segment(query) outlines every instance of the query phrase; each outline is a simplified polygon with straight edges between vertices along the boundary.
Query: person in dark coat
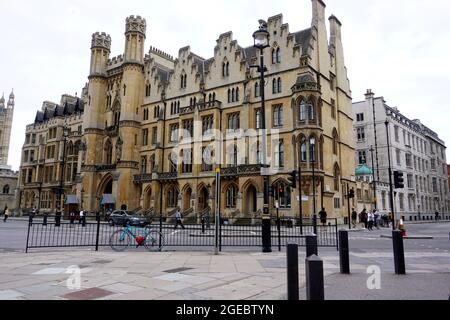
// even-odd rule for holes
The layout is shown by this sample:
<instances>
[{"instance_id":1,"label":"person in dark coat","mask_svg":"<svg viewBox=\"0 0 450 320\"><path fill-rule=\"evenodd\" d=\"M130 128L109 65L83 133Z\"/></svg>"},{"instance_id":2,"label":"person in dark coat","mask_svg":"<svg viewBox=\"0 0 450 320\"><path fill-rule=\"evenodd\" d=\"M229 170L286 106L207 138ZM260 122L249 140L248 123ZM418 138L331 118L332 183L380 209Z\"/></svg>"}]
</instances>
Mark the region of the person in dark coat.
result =
<instances>
[{"instance_id":1,"label":"person in dark coat","mask_svg":"<svg viewBox=\"0 0 450 320\"><path fill-rule=\"evenodd\" d=\"M319 213L320 220L323 226L326 226L327 220L327 214L324 207L323 209L322 207L322 209Z\"/></svg>"}]
</instances>

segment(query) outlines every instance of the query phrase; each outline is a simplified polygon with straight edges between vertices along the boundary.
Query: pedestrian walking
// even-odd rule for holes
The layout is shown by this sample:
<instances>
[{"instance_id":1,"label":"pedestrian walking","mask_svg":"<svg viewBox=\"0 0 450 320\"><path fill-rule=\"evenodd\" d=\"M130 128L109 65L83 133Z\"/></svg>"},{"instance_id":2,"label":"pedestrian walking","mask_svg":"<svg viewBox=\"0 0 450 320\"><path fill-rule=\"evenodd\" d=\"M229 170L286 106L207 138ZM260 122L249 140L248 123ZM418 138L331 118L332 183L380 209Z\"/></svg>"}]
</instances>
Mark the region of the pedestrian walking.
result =
<instances>
[{"instance_id":1,"label":"pedestrian walking","mask_svg":"<svg viewBox=\"0 0 450 320\"><path fill-rule=\"evenodd\" d=\"M72 210L69 215L70 222L70 226L73 227L75 220L75 214Z\"/></svg>"},{"instance_id":2,"label":"pedestrian walking","mask_svg":"<svg viewBox=\"0 0 450 320\"><path fill-rule=\"evenodd\" d=\"M319 213L320 220L323 226L325 227L327 222L327 214L324 207L323 209L322 207L322 209Z\"/></svg>"},{"instance_id":3,"label":"pedestrian walking","mask_svg":"<svg viewBox=\"0 0 450 320\"><path fill-rule=\"evenodd\" d=\"M364 230L365 229L368 229L368 216L367 209L363 209L363 210L360 215L360 221L363 225Z\"/></svg>"},{"instance_id":4,"label":"pedestrian walking","mask_svg":"<svg viewBox=\"0 0 450 320\"><path fill-rule=\"evenodd\" d=\"M388 227L390 228L394 222L394 219L393 214L391 211L389 214L389 222Z\"/></svg>"},{"instance_id":5,"label":"pedestrian walking","mask_svg":"<svg viewBox=\"0 0 450 320\"><path fill-rule=\"evenodd\" d=\"M80 213L79 224L84 224L84 217L85 215L83 210L81 210Z\"/></svg>"},{"instance_id":6,"label":"pedestrian walking","mask_svg":"<svg viewBox=\"0 0 450 320\"><path fill-rule=\"evenodd\" d=\"M357 221L358 214L357 213L355 209L356 208L352 208L352 220L353 228L356 229Z\"/></svg>"},{"instance_id":7,"label":"pedestrian walking","mask_svg":"<svg viewBox=\"0 0 450 320\"><path fill-rule=\"evenodd\" d=\"M4 212L4 222L5 224L10 214L9 209L6 205Z\"/></svg>"},{"instance_id":8,"label":"pedestrian walking","mask_svg":"<svg viewBox=\"0 0 450 320\"><path fill-rule=\"evenodd\" d=\"M185 227L183 223L183 218L181 213L179 209L178 209L176 213L176 221L175 228L173 229L177 229L179 224L180 226L181 224L182 229L185 229Z\"/></svg>"},{"instance_id":9,"label":"pedestrian walking","mask_svg":"<svg viewBox=\"0 0 450 320\"><path fill-rule=\"evenodd\" d=\"M375 211L374 209L374 223L375 227L379 230L380 229L379 225L380 227L381 221L381 216L380 212L376 209Z\"/></svg>"},{"instance_id":10,"label":"pedestrian walking","mask_svg":"<svg viewBox=\"0 0 450 320\"><path fill-rule=\"evenodd\" d=\"M369 231L373 231L374 222L375 220L375 216L373 212L369 211L368 216L368 229Z\"/></svg>"}]
</instances>

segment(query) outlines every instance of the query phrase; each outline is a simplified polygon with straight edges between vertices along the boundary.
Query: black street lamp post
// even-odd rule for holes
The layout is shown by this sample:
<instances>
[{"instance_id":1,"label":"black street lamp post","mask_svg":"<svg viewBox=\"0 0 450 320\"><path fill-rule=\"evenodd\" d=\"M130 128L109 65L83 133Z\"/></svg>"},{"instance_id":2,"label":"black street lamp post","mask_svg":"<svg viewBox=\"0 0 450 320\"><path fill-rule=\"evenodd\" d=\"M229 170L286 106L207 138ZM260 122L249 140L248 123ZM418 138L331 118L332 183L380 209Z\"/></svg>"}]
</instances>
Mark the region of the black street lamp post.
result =
<instances>
[{"instance_id":1,"label":"black street lamp post","mask_svg":"<svg viewBox=\"0 0 450 320\"><path fill-rule=\"evenodd\" d=\"M313 214L314 234L318 235L317 234L317 224L316 203L316 192L315 171L315 162L316 164L315 157L315 147L316 141L314 137L311 137L310 139L311 155L310 153L311 158L312 170L312 177L313 197Z\"/></svg>"},{"instance_id":2,"label":"black street lamp post","mask_svg":"<svg viewBox=\"0 0 450 320\"><path fill-rule=\"evenodd\" d=\"M264 183L264 202L262 234L263 253L268 253L272 252L271 245L271 219L269 211L269 178L267 170L268 166L267 161L267 133L265 109L265 74L266 68L264 64L264 49L269 47L270 34L267 30L267 24L264 20L259 20L260 26L258 30L253 34L254 42L254 47L260 50L260 65L256 66L260 75L261 112L262 124L262 167Z\"/></svg>"},{"instance_id":3,"label":"black street lamp post","mask_svg":"<svg viewBox=\"0 0 450 320\"><path fill-rule=\"evenodd\" d=\"M373 185L374 199L374 207L376 211L378 208L377 199L376 184L375 173L374 160L374 156L373 152L375 151L372 145L370 151L371 152L372 168L372 176L373 182L372 180Z\"/></svg>"},{"instance_id":4,"label":"black street lamp post","mask_svg":"<svg viewBox=\"0 0 450 320\"><path fill-rule=\"evenodd\" d=\"M388 162L389 166L388 171L389 176L390 192L390 203L392 215L392 226L394 231L396 230L395 221L394 199L394 192L392 180L392 174L391 161L390 150L389 129L389 121L386 119L385 125L386 127L387 144L388 152Z\"/></svg>"}]
</instances>

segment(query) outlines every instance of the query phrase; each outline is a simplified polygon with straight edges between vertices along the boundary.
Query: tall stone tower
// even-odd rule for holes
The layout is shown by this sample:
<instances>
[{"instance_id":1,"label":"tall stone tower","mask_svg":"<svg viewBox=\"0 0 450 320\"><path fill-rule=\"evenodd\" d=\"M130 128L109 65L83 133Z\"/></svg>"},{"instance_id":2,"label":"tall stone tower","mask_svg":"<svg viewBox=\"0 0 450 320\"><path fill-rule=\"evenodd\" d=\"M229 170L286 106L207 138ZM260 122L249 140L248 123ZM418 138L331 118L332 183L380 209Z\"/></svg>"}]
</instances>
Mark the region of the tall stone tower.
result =
<instances>
[{"instance_id":1,"label":"tall stone tower","mask_svg":"<svg viewBox=\"0 0 450 320\"><path fill-rule=\"evenodd\" d=\"M13 90L10 95L6 107L5 102L4 94L0 100L0 165L6 166L8 163L9 148L10 144L11 130L13 118L14 109L15 105L15 98Z\"/></svg>"},{"instance_id":2,"label":"tall stone tower","mask_svg":"<svg viewBox=\"0 0 450 320\"><path fill-rule=\"evenodd\" d=\"M104 164L103 153L103 149L105 126L105 122L107 82L107 63L109 58L111 45L111 37L105 33L98 33L92 34L91 57L87 103L85 109L84 124L83 122L84 132L84 137L86 145L86 152L83 172L83 187L87 189L86 196L83 200L87 208L94 208L98 200L96 196L96 191L99 178L96 173L96 166Z\"/></svg>"},{"instance_id":3,"label":"tall stone tower","mask_svg":"<svg viewBox=\"0 0 450 320\"><path fill-rule=\"evenodd\" d=\"M117 169L120 173L118 188L118 200L122 203L128 203L130 208L135 208L139 207L139 197L134 196L139 193L138 187L133 183L134 175L139 173L139 167L140 149L142 144L141 139L141 126L139 114L139 108L143 105L144 91L144 48L146 36L146 20L138 16L131 16L126 19L125 44L125 50L123 68L121 100L121 110L119 138L123 143L123 147L119 149Z\"/></svg>"}]
</instances>

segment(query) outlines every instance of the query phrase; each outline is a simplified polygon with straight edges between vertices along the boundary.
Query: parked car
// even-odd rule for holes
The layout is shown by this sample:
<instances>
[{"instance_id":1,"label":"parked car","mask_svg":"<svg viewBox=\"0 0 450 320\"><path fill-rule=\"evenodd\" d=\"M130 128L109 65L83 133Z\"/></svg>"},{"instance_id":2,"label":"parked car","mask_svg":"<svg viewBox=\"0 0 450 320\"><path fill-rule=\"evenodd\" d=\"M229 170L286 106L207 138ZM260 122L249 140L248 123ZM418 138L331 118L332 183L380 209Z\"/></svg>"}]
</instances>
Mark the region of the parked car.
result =
<instances>
[{"instance_id":1,"label":"parked car","mask_svg":"<svg viewBox=\"0 0 450 320\"><path fill-rule=\"evenodd\" d=\"M146 226L152 223L151 218L143 216L138 215L134 212L125 210L115 210L108 218L108 223L112 226L119 225L124 226L128 225L142 227Z\"/></svg>"}]
</instances>

